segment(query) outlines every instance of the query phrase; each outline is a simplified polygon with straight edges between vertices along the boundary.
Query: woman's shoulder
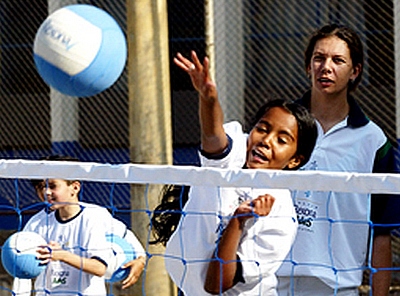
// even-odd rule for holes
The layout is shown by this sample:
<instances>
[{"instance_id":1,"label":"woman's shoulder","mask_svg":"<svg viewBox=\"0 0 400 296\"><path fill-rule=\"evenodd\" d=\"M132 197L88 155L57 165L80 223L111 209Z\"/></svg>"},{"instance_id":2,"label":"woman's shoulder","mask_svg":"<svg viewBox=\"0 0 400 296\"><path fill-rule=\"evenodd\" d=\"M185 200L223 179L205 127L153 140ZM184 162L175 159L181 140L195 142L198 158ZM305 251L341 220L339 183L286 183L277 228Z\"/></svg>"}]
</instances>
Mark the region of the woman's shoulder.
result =
<instances>
[{"instance_id":1,"label":"woman's shoulder","mask_svg":"<svg viewBox=\"0 0 400 296\"><path fill-rule=\"evenodd\" d=\"M368 138L378 143L378 146L382 146L387 140L388 139L385 133L381 127L377 124L374 121L370 120L367 125L364 126L362 131L365 135L367 139Z\"/></svg>"}]
</instances>

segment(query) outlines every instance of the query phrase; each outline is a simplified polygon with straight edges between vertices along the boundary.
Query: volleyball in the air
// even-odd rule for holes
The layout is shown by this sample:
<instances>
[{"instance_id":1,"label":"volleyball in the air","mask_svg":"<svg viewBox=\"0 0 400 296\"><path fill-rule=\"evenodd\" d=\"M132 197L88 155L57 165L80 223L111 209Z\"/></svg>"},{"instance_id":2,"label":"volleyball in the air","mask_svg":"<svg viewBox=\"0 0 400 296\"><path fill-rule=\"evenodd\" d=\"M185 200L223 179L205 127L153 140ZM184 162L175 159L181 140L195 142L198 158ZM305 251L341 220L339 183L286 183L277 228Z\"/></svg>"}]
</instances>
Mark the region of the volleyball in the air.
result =
<instances>
[{"instance_id":1,"label":"volleyball in the air","mask_svg":"<svg viewBox=\"0 0 400 296\"><path fill-rule=\"evenodd\" d=\"M1 259L4 268L11 276L26 279L31 279L36 277L45 269L46 265L41 264L40 260L36 259L37 253L36 251L39 246L43 246L47 245L45 239L40 235L34 232L23 231L12 234L5 242L1 251Z\"/></svg>"},{"instance_id":2,"label":"volleyball in the air","mask_svg":"<svg viewBox=\"0 0 400 296\"><path fill-rule=\"evenodd\" d=\"M34 40L33 53L35 65L40 75L47 84L62 93L70 96L83 97L91 96L100 93L115 83L124 69L127 57L127 48L125 36L119 25L112 16L103 10L92 5L80 4L74 4L59 9L48 16L38 29Z\"/></svg>"},{"instance_id":3,"label":"volleyball in the air","mask_svg":"<svg viewBox=\"0 0 400 296\"><path fill-rule=\"evenodd\" d=\"M129 274L130 268L123 269L122 266L126 263L132 260L136 259L137 255L132 245L124 239L114 234L109 234L111 235L107 235L107 240L111 245L112 250L114 255L110 262L109 262L105 276L105 279L109 282L117 282L122 280L126 278Z\"/></svg>"}]
</instances>

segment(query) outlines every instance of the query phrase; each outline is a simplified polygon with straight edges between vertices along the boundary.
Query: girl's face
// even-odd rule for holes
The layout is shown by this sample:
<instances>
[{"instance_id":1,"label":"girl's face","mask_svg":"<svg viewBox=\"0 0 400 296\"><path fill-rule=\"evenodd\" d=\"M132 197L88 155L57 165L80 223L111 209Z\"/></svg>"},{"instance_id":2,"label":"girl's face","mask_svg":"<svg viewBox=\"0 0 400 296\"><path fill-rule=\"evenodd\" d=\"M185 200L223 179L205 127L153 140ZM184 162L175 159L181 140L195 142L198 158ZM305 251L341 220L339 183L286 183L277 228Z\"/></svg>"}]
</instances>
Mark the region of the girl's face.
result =
<instances>
[{"instance_id":1,"label":"girl's face","mask_svg":"<svg viewBox=\"0 0 400 296\"><path fill-rule=\"evenodd\" d=\"M308 71L311 77L313 90L324 94L331 95L340 94L347 91L348 84L349 80L354 80L359 74L361 65L353 65L348 46L346 42L335 36L331 36L326 38L318 40L315 45L313 53Z\"/></svg>"},{"instance_id":2,"label":"girl's face","mask_svg":"<svg viewBox=\"0 0 400 296\"><path fill-rule=\"evenodd\" d=\"M79 191L80 187L79 182L74 181L69 185L66 180L58 179L48 179L47 185L45 181L37 185L35 189L39 197L42 201L48 200L46 201L52 204L51 209L54 210L64 207L64 206L72 203L75 204L77 203L77 195Z\"/></svg>"},{"instance_id":3,"label":"girl's face","mask_svg":"<svg viewBox=\"0 0 400 296\"><path fill-rule=\"evenodd\" d=\"M286 110L280 107L273 107L267 111L250 132L247 142L247 154L246 167L252 169L274 169L293 168L299 165L302 158L296 155L298 138L298 128L296 118Z\"/></svg>"}]
</instances>

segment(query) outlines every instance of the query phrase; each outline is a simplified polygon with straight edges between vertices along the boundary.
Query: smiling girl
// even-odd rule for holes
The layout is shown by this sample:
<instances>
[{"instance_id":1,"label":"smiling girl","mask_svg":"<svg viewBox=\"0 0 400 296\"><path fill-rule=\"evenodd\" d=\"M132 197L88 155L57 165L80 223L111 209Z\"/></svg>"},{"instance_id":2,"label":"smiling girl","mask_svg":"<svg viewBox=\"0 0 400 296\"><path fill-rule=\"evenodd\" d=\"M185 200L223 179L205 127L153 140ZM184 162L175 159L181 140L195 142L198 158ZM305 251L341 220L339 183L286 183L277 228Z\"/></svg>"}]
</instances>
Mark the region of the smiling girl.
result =
<instances>
[{"instance_id":1,"label":"smiling girl","mask_svg":"<svg viewBox=\"0 0 400 296\"><path fill-rule=\"evenodd\" d=\"M173 280L184 293L191 296L223 293L227 295L276 295L276 271L289 251L297 230L297 220L289 190L276 189L230 188L192 186L189 193L189 199L184 208L186 213L168 242L165 254L166 267ZM193 85L199 93L199 109L201 133L201 148L199 152L202 166L222 168L269 169L297 169L308 161L316 140L317 131L314 120L304 107L284 100L274 100L267 103L259 109L252 128L249 134L243 132L241 124L235 121L224 124L223 112L218 99L216 87L209 74L209 60L205 58L203 64L198 59L196 53L192 52L191 61L178 54L174 62L190 75Z\"/></svg>"}]
</instances>

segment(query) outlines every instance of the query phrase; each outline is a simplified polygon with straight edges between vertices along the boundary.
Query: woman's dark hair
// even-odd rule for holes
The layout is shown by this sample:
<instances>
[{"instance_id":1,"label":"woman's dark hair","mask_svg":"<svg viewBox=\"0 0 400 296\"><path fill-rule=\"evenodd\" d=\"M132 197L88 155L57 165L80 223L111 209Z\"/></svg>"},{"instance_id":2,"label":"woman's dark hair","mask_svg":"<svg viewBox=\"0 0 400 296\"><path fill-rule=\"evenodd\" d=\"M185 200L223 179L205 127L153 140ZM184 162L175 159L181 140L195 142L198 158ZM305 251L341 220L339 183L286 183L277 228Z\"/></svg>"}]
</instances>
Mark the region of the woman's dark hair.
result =
<instances>
[{"instance_id":1,"label":"woman's dark hair","mask_svg":"<svg viewBox=\"0 0 400 296\"><path fill-rule=\"evenodd\" d=\"M302 155L304 159L301 162L297 167L290 169L293 170L297 169L307 163L315 146L318 133L317 128L314 117L311 114L305 107L296 103L287 100L281 99L274 99L269 101L263 105L258 110L253 120L252 124L252 128L256 125L263 116L272 108L276 107L280 107L286 110L296 118L298 129L298 135L296 155Z\"/></svg>"},{"instance_id":2,"label":"woman's dark hair","mask_svg":"<svg viewBox=\"0 0 400 296\"><path fill-rule=\"evenodd\" d=\"M349 92L355 90L361 80L364 66L364 56L363 45L360 38L356 32L350 28L342 25L336 24L330 24L324 26L313 33L310 39L307 47L304 54L305 68L307 72L310 66L313 53L316 43L320 40L328 37L335 36L346 42L350 52L351 60L352 58L353 68L357 65L361 65L360 73L353 82L349 82L348 89Z\"/></svg>"},{"instance_id":3,"label":"woman's dark hair","mask_svg":"<svg viewBox=\"0 0 400 296\"><path fill-rule=\"evenodd\" d=\"M173 185L165 185L162 190L161 195L162 197L161 202L155 209L151 218L150 226L155 240L148 242L151 244L156 244L160 243L165 246L171 236L175 230L179 222L183 212L183 208L187 201L188 200L189 186Z\"/></svg>"}]
</instances>

